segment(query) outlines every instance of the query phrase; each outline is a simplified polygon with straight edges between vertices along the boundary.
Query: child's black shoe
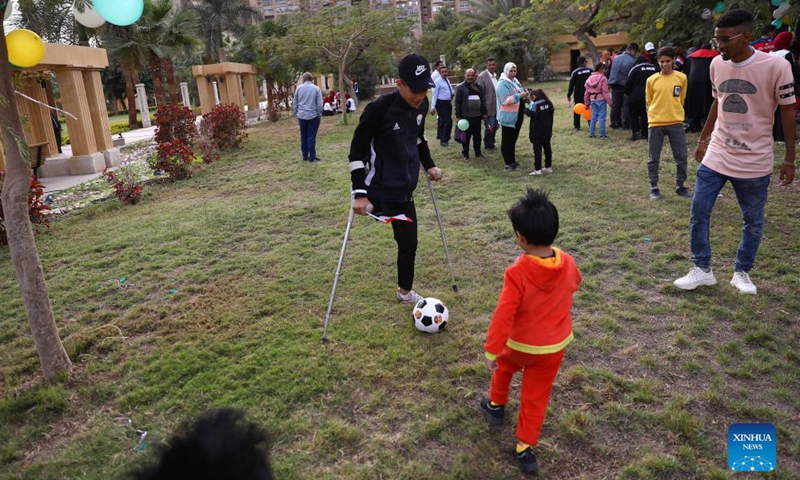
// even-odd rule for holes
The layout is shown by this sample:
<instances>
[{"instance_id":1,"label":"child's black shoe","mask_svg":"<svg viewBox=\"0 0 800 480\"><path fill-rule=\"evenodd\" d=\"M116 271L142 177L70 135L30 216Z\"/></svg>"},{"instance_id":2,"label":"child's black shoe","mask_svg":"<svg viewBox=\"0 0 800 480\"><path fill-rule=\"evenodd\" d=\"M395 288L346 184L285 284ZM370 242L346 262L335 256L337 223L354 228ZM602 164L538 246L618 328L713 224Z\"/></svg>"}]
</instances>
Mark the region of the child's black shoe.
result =
<instances>
[{"instance_id":1,"label":"child's black shoe","mask_svg":"<svg viewBox=\"0 0 800 480\"><path fill-rule=\"evenodd\" d=\"M515 457L518 461L520 465L521 470L526 474L531 474L538 473L538 465L536 456L531 447L529 446L524 450L520 453L516 452L516 447L513 451Z\"/></svg>"},{"instance_id":2,"label":"child's black shoe","mask_svg":"<svg viewBox=\"0 0 800 480\"><path fill-rule=\"evenodd\" d=\"M502 405L492 406L488 398L483 398L479 404L479 408L484 414L491 425L499 425L503 423L504 417L504 406Z\"/></svg>"}]
</instances>

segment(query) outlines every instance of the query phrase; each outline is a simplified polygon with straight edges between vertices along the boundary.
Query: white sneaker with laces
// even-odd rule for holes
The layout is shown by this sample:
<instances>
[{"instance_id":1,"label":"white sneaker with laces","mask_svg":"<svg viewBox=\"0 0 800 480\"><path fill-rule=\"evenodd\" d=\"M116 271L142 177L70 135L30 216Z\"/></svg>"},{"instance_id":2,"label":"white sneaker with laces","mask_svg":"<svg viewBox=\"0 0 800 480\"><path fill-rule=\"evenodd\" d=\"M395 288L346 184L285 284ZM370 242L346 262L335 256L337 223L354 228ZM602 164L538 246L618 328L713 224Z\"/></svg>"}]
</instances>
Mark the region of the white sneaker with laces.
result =
<instances>
[{"instance_id":1,"label":"white sneaker with laces","mask_svg":"<svg viewBox=\"0 0 800 480\"><path fill-rule=\"evenodd\" d=\"M528 174L531 176L537 176L542 175L542 170L535 170L531 172Z\"/></svg>"},{"instance_id":2,"label":"white sneaker with laces","mask_svg":"<svg viewBox=\"0 0 800 480\"><path fill-rule=\"evenodd\" d=\"M424 297L422 297L413 290L411 290L406 294L401 293L400 289L398 287L397 293L397 297L399 302L406 304L415 304Z\"/></svg>"},{"instance_id":3,"label":"white sneaker with laces","mask_svg":"<svg viewBox=\"0 0 800 480\"><path fill-rule=\"evenodd\" d=\"M744 294L757 295L757 288L751 281L747 272L735 271L730 284L738 289L740 293Z\"/></svg>"},{"instance_id":4,"label":"white sneaker with laces","mask_svg":"<svg viewBox=\"0 0 800 480\"><path fill-rule=\"evenodd\" d=\"M543 169L543 173L552 173L553 171L554 170L550 167Z\"/></svg>"},{"instance_id":5,"label":"white sneaker with laces","mask_svg":"<svg viewBox=\"0 0 800 480\"><path fill-rule=\"evenodd\" d=\"M708 272L704 272L700 267L693 267L685 276L678 279L673 282L674 286L683 290L693 290L700 286L706 285L708 286L715 285L717 282L710 268Z\"/></svg>"}]
</instances>

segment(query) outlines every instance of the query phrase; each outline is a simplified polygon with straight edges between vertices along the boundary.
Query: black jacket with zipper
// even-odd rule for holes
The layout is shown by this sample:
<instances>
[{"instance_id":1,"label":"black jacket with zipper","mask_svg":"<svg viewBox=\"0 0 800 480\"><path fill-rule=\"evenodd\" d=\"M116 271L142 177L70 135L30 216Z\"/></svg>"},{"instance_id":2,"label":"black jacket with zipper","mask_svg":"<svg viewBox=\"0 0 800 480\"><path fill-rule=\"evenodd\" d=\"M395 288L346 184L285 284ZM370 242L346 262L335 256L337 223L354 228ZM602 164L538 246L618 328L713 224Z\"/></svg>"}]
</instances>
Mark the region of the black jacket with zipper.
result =
<instances>
[{"instance_id":1,"label":"black jacket with zipper","mask_svg":"<svg viewBox=\"0 0 800 480\"><path fill-rule=\"evenodd\" d=\"M420 163L427 170L435 166L424 133L426 117L429 103L426 97L418 108L412 108L400 95L398 90L392 93L381 96L367 106L361 116L352 140L349 157L351 180L353 191L365 190L367 194L355 193L356 199L367 196L380 200L390 202L410 202L419 179Z\"/></svg>"}]
</instances>

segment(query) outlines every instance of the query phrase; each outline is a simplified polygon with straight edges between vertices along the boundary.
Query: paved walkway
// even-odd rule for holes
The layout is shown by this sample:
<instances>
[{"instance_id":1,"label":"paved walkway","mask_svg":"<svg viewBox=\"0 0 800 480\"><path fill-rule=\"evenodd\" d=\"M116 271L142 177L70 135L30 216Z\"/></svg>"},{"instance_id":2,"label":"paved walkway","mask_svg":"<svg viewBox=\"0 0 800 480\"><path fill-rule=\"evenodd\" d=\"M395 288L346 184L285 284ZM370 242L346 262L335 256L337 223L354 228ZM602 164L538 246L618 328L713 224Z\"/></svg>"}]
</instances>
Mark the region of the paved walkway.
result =
<instances>
[{"instance_id":1,"label":"paved walkway","mask_svg":"<svg viewBox=\"0 0 800 480\"><path fill-rule=\"evenodd\" d=\"M95 179L101 177L103 173L93 173L95 174L68 176L58 176L41 178L40 181L45 186L44 190L46 194L57 192ZM154 138L156 126L133 130L116 135L114 138L118 138L120 134L125 139L126 145L138 142L149 141ZM66 145L62 147L63 154L57 156L63 156L68 158L72 156L71 145Z\"/></svg>"}]
</instances>

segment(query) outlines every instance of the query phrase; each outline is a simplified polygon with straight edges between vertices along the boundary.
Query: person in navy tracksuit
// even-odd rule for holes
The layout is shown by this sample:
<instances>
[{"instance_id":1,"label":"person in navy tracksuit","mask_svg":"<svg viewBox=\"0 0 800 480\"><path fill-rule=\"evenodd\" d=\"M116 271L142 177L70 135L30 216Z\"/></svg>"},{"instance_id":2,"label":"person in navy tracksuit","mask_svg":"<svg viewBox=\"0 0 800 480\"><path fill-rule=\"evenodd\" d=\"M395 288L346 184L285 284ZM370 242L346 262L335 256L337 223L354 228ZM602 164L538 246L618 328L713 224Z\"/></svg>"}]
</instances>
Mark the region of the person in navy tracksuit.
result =
<instances>
[{"instance_id":1,"label":"person in navy tracksuit","mask_svg":"<svg viewBox=\"0 0 800 480\"><path fill-rule=\"evenodd\" d=\"M531 90L530 97L530 101L525 109L525 114L531 118L529 126L529 139L533 146L535 161L535 169L528 175L540 175L552 172L552 156L551 141L554 117L553 111L553 105L545 93L541 89ZM542 151L544 151L544 170L542 167Z\"/></svg>"}]
</instances>

